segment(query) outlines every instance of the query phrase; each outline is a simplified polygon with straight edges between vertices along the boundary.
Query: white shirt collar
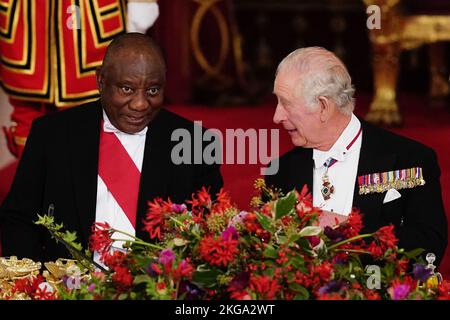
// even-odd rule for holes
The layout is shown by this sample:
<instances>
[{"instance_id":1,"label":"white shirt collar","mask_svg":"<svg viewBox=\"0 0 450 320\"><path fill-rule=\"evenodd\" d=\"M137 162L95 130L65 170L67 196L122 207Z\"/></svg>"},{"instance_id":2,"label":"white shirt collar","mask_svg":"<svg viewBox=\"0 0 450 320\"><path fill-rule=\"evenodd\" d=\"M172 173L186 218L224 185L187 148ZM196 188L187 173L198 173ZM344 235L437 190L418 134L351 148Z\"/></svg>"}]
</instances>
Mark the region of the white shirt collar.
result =
<instances>
[{"instance_id":1,"label":"white shirt collar","mask_svg":"<svg viewBox=\"0 0 450 320\"><path fill-rule=\"evenodd\" d=\"M146 134L148 129L147 125L143 130L142 130L139 132L131 134L126 133L121 131L114 126L110 121L104 109L103 110L103 118L104 122L103 127L104 132L112 132L117 134L130 135L137 135L141 136Z\"/></svg>"},{"instance_id":2,"label":"white shirt collar","mask_svg":"<svg viewBox=\"0 0 450 320\"><path fill-rule=\"evenodd\" d=\"M315 164L315 168L319 168L323 166L326 161L331 157L339 161L344 161L346 155L356 149L355 145L347 151L347 147L349 144L355 137L358 133L361 127L361 124L358 118L353 114L352 115L351 120L331 149L327 151L321 151L313 148L313 157Z\"/></svg>"}]
</instances>

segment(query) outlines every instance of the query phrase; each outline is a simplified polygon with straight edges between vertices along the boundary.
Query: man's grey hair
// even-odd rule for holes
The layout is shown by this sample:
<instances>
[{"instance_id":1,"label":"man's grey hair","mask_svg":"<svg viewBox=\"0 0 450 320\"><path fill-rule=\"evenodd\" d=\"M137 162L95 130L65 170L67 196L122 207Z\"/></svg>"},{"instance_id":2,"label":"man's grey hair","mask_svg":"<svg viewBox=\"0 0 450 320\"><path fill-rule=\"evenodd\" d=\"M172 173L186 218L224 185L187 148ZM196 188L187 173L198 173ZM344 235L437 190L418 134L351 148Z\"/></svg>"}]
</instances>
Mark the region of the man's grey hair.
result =
<instances>
[{"instance_id":1,"label":"man's grey hair","mask_svg":"<svg viewBox=\"0 0 450 320\"><path fill-rule=\"evenodd\" d=\"M351 78L343 62L333 53L321 47L308 47L298 49L292 52L281 61L277 68L276 75L280 72L297 72L299 83L303 86L297 86L295 96L303 98L309 108L313 109L318 106L318 99L321 95L334 101L342 113L349 115L353 112L355 103L353 97L355 90L351 82Z\"/></svg>"}]
</instances>

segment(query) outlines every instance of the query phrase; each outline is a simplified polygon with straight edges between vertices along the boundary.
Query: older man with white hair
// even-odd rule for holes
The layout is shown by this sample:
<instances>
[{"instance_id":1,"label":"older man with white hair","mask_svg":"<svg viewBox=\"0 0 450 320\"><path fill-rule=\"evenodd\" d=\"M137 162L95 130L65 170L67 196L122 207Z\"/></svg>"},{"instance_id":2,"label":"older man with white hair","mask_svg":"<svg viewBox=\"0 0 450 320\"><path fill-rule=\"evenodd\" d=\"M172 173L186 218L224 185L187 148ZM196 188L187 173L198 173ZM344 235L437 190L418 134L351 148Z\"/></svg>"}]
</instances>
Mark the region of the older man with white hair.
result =
<instances>
[{"instance_id":1,"label":"older man with white hair","mask_svg":"<svg viewBox=\"0 0 450 320\"><path fill-rule=\"evenodd\" d=\"M319 47L309 47L295 50L282 60L277 69L274 88L278 101L273 120L287 130L295 147L279 159L279 170L276 175L266 176L267 184L280 189L286 193L294 188L301 189L306 183L312 192L313 204L324 211L320 221L321 226L332 225L337 221L345 221L354 207L361 210L366 231L371 232L385 225L393 224L400 242L399 246L407 249L422 248L435 254L440 262L447 245L447 222L441 194L440 171L435 152L422 144L370 125L354 116L354 91L349 74L344 64L331 52Z\"/></svg>"}]
</instances>

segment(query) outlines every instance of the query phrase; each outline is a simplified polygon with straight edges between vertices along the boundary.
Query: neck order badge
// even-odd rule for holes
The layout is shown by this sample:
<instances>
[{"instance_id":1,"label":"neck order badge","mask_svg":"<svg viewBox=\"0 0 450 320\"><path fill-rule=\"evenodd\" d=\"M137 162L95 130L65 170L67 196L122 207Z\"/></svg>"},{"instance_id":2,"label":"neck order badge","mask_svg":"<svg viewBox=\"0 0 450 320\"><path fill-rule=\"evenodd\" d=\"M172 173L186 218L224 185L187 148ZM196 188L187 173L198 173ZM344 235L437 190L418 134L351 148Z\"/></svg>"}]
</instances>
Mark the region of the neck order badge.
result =
<instances>
[{"instance_id":1,"label":"neck order badge","mask_svg":"<svg viewBox=\"0 0 450 320\"><path fill-rule=\"evenodd\" d=\"M324 164L324 165L326 167L326 171L322 177L322 185L321 192L324 199L324 200L328 200L330 199L332 194L334 193L335 189L334 187L329 180L328 171L330 167L334 165L337 161L336 159L332 158L328 158ZM349 150L356 141L360 135L362 131L362 127L361 127L356 135L348 145L347 145L346 149Z\"/></svg>"}]
</instances>

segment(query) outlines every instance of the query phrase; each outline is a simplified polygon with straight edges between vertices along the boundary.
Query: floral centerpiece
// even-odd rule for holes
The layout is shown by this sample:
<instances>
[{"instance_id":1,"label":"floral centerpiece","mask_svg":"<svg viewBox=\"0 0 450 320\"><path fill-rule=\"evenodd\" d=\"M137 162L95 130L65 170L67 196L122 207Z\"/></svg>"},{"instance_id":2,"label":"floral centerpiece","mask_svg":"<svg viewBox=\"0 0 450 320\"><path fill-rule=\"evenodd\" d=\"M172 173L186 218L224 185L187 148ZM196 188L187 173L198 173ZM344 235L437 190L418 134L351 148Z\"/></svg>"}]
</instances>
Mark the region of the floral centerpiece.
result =
<instances>
[{"instance_id":1,"label":"floral centerpiece","mask_svg":"<svg viewBox=\"0 0 450 320\"><path fill-rule=\"evenodd\" d=\"M152 242L147 242L112 228L106 223L95 223L90 241L90 251L97 251L105 268L93 265L88 252L83 253L73 233L63 231L63 226L56 224L53 217L47 216L41 217L37 223L47 227L54 237L68 246L76 257L83 277L79 278L76 287L67 275L63 276L45 291L33 296L32 288L26 287L32 297L68 299L357 299L450 299L450 283L446 281L438 282L433 266L426 266L419 257L424 251L419 249L409 252L398 248L393 226L386 226L371 234L361 234L363 216L357 211L353 211L346 221L334 227L319 227L320 209L312 207L312 197L305 187L300 193L294 190L285 195L266 187L263 180L256 180L255 185L258 194L252 200L253 211L241 211L233 205L228 194L221 189L214 200L205 188L196 193L186 204L174 204L170 200L156 199L150 203L144 225ZM124 250L112 250L113 241L124 240L123 234L133 239L125 241ZM42 277L34 277L29 284L37 288L45 281ZM16 285L14 293L20 291L21 287Z\"/></svg>"}]
</instances>

